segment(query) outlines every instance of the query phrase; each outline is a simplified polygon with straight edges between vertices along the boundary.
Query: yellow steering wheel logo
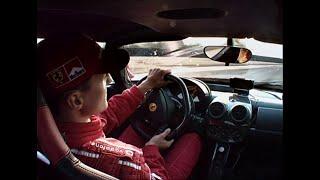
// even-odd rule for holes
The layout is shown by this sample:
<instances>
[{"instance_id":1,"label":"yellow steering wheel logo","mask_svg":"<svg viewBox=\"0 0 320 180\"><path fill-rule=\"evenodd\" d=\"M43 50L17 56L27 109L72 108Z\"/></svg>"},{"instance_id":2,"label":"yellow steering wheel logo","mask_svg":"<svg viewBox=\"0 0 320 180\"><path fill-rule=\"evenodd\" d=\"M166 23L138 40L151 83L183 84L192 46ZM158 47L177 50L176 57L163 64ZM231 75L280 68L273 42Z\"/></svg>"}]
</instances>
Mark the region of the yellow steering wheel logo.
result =
<instances>
[{"instance_id":1,"label":"yellow steering wheel logo","mask_svg":"<svg viewBox=\"0 0 320 180\"><path fill-rule=\"evenodd\" d=\"M153 112L156 111L157 107L158 106L154 103L150 103L149 106L149 111Z\"/></svg>"}]
</instances>

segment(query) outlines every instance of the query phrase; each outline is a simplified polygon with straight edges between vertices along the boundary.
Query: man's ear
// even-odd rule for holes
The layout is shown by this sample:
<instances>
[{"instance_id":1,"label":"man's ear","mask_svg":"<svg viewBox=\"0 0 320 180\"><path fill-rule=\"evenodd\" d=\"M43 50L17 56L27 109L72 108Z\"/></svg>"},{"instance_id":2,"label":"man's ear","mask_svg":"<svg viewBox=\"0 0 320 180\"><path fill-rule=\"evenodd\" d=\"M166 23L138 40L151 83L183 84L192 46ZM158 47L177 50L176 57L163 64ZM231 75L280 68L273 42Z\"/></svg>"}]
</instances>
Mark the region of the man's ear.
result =
<instances>
[{"instance_id":1,"label":"man's ear","mask_svg":"<svg viewBox=\"0 0 320 180\"><path fill-rule=\"evenodd\" d=\"M76 91L74 92L73 92L68 95L66 100L68 107L74 110L79 110L83 107L84 103L83 97L80 91Z\"/></svg>"}]
</instances>

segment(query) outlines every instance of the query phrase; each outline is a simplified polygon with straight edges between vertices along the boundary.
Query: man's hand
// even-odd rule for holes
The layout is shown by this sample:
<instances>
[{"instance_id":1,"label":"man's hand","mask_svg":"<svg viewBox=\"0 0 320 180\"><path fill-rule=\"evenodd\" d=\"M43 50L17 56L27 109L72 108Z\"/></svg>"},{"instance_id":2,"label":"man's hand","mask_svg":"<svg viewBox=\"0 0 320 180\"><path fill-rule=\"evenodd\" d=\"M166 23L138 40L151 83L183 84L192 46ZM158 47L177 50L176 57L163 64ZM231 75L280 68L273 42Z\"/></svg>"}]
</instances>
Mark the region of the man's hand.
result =
<instances>
[{"instance_id":1,"label":"man's hand","mask_svg":"<svg viewBox=\"0 0 320 180\"><path fill-rule=\"evenodd\" d=\"M148 76L138 87L142 93L145 93L151 89L155 88L159 88L165 86L168 82L164 80L164 76L171 73L171 71L169 70L162 70L158 68L154 68L156 69L150 69L149 72Z\"/></svg>"},{"instance_id":2,"label":"man's hand","mask_svg":"<svg viewBox=\"0 0 320 180\"><path fill-rule=\"evenodd\" d=\"M168 142L165 138L170 132L171 131L170 128L167 128L165 131L160 134L154 136L144 145L155 145L160 149L166 149L170 147L174 141L173 139L169 141Z\"/></svg>"}]
</instances>

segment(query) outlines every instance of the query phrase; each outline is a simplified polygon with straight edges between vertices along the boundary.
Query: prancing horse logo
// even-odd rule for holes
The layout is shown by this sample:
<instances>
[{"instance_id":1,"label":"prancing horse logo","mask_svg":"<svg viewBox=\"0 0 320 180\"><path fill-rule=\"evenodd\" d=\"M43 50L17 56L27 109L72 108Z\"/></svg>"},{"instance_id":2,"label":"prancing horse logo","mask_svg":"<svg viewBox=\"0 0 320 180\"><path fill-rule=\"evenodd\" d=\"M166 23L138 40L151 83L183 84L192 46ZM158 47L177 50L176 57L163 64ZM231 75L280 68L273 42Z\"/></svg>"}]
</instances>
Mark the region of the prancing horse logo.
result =
<instances>
[{"instance_id":1,"label":"prancing horse logo","mask_svg":"<svg viewBox=\"0 0 320 180\"><path fill-rule=\"evenodd\" d=\"M52 79L58 83L62 83L63 81L63 75L61 71L57 71L55 72L51 75Z\"/></svg>"},{"instance_id":2,"label":"prancing horse logo","mask_svg":"<svg viewBox=\"0 0 320 180\"><path fill-rule=\"evenodd\" d=\"M157 107L158 106L154 103L150 103L149 106L149 111L153 112L156 111Z\"/></svg>"}]
</instances>

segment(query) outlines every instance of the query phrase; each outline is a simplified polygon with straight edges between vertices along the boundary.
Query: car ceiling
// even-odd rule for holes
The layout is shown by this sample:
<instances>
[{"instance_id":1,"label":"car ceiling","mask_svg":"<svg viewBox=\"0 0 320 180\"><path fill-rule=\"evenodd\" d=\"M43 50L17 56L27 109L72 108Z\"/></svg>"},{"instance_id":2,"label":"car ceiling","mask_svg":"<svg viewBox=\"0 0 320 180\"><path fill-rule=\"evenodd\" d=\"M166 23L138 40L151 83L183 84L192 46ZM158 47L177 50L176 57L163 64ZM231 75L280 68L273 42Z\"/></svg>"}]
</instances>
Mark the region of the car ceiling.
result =
<instances>
[{"instance_id":1,"label":"car ceiling","mask_svg":"<svg viewBox=\"0 0 320 180\"><path fill-rule=\"evenodd\" d=\"M282 44L282 0L197 0L131 0L119 0L115 1L101 0L94 0L78 1L70 0L66 1L60 0L38 0L38 10L37 37L44 38L52 33L63 32L83 32L89 34L99 41L104 41L121 44L127 44L137 42L183 39L185 37L218 37L241 38L253 38L262 41Z\"/></svg>"}]
</instances>

